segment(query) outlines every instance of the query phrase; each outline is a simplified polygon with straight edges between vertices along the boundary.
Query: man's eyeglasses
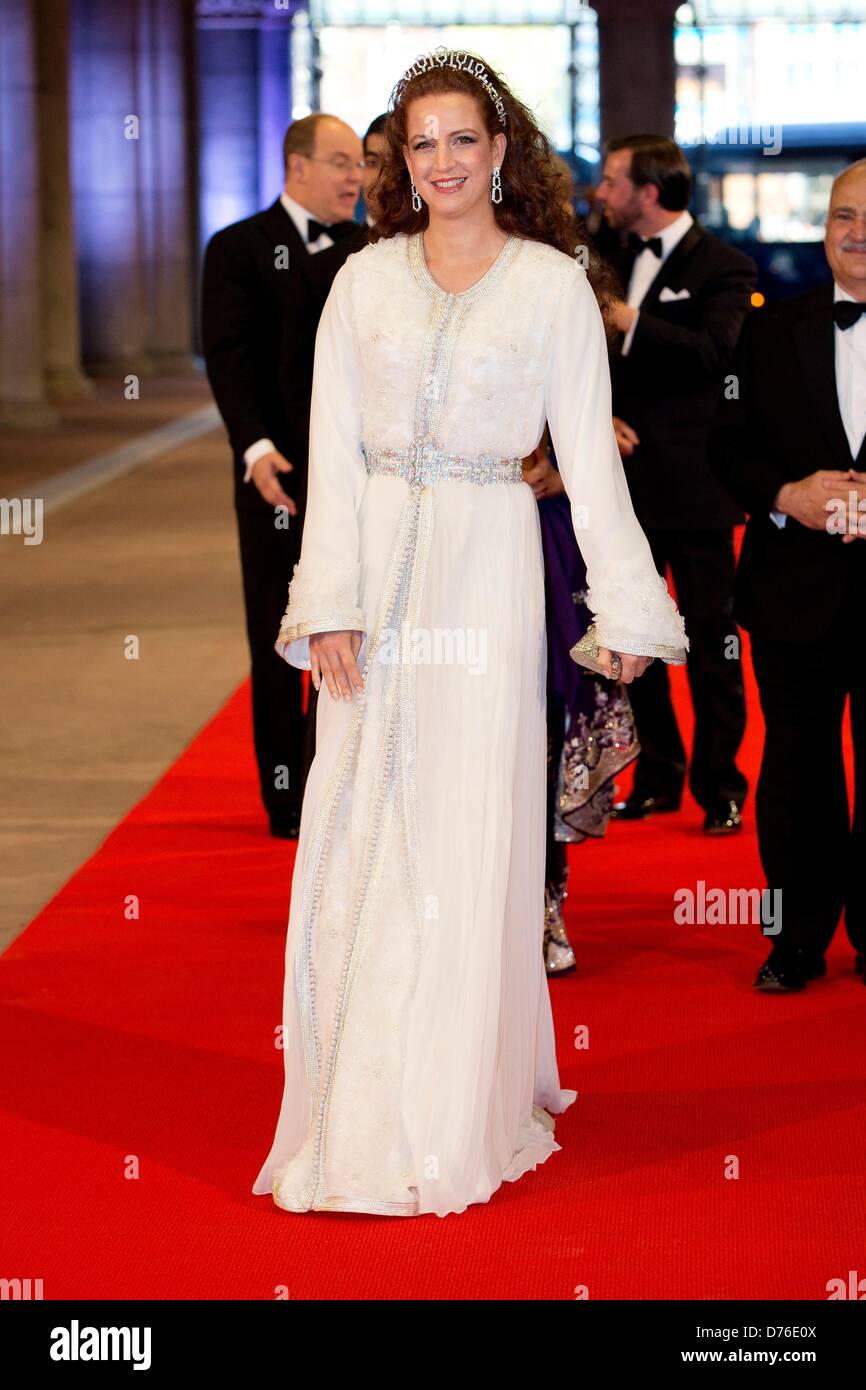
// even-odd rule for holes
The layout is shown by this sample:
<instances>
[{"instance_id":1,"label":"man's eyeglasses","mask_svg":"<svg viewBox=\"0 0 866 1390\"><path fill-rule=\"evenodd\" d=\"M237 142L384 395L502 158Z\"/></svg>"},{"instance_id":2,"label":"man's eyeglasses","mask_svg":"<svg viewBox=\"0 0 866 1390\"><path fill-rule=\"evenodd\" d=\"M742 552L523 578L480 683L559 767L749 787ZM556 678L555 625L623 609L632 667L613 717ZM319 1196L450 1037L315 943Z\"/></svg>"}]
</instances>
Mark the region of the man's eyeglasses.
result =
<instances>
[{"instance_id":1,"label":"man's eyeglasses","mask_svg":"<svg viewBox=\"0 0 866 1390\"><path fill-rule=\"evenodd\" d=\"M325 163L340 173L345 173L357 168L362 172L367 166L365 160L355 161L346 156L341 155L337 155L326 159L320 157L308 156L304 156L312 161Z\"/></svg>"}]
</instances>

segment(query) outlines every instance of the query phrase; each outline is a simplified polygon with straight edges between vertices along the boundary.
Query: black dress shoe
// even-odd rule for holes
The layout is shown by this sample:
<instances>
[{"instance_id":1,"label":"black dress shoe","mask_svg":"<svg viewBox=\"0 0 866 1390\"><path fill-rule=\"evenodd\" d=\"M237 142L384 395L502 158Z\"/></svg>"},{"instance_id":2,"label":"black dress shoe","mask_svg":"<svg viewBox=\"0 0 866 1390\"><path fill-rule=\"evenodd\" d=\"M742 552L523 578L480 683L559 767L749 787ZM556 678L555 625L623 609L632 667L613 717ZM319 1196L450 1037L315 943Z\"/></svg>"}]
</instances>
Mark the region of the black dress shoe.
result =
<instances>
[{"instance_id":1,"label":"black dress shoe","mask_svg":"<svg viewBox=\"0 0 866 1390\"><path fill-rule=\"evenodd\" d=\"M639 820L654 814L675 812L680 809L681 797L661 794L653 796L638 796L633 792L627 800L614 803L611 812L611 819L628 820Z\"/></svg>"},{"instance_id":2,"label":"black dress shoe","mask_svg":"<svg viewBox=\"0 0 866 1390\"><path fill-rule=\"evenodd\" d=\"M707 835L724 835L736 833L741 829L742 825L739 806L735 800L727 800L716 803L706 811L703 829Z\"/></svg>"},{"instance_id":3,"label":"black dress shoe","mask_svg":"<svg viewBox=\"0 0 866 1390\"><path fill-rule=\"evenodd\" d=\"M777 953L773 951L759 971L753 983L755 988L764 992L792 992L804 989L809 982L826 975L826 962L823 956L809 956L801 951L790 954Z\"/></svg>"},{"instance_id":4,"label":"black dress shoe","mask_svg":"<svg viewBox=\"0 0 866 1390\"><path fill-rule=\"evenodd\" d=\"M299 808L275 813L270 818L270 833L273 837L291 839L299 838L301 813Z\"/></svg>"}]
</instances>

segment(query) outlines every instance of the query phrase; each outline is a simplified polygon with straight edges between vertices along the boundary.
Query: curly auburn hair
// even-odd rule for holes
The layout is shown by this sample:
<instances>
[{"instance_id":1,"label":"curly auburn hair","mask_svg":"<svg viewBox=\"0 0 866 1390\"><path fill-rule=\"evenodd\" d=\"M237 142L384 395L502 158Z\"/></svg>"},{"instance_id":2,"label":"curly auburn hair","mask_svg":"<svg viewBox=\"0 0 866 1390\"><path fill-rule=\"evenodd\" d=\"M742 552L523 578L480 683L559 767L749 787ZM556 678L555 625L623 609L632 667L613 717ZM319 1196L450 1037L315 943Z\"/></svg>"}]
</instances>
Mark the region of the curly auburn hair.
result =
<instances>
[{"instance_id":1,"label":"curly auburn hair","mask_svg":"<svg viewBox=\"0 0 866 1390\"><path fill-rule=\"evenodd\" d=\"M564 190L561 161L527 106L514 95L499 73L474 54L465 54L466 59L481 63L501 98L507 121L503 127L492 98L471 71L447 63L401 79L392 91L384 134L386 145L380 174L375 186L377 218L369 234L371 243L403 233L409 235L425 230L430 219L426 203L417 213L412 206L409 172L402 149L408 145L407 116L409 104L425 97L452 92L464 93L475 101L490 139L502 131L508 142L501 170L502 202L492 205L496 222L504 232L547 244L572 257L585 247L583 263L608 328L607 311L618 290L617 279L598 255L587 230L569 204L571 188Z\"/></svg>"}]
</instances>

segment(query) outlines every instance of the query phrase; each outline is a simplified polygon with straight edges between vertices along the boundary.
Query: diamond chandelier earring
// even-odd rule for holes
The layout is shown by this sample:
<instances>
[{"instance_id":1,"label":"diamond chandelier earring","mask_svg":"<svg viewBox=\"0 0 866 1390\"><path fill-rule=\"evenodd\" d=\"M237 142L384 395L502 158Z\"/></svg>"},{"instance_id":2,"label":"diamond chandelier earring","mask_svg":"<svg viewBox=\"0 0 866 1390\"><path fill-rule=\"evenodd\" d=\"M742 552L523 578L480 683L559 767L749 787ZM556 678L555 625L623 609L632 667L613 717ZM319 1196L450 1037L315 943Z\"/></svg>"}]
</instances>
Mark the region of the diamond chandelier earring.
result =
<instances>
[{"instance_id":1,"label":"diamond chandelier earring","mask_svg":"<svg viewBox=\"0 0 866 1390\"><path fill-rule=\"evenodd\" d=\"M423 201L418 193L413 181L410 177L410 181L412 196L412 207L416 212L420 212L423 206Z\"/></svg>"},{"instance_id":2,"label":"diamond chandelier earring","mask_svg":"<svg viewBox=\"0 0 866 1390\"><path fill-rule=\"evenodd\" d=\"M501 203L502 199L502 191L500 175L500 166L495 166L492 171L491 192L491 202L495 204Z\"/></svg>"}]
</instances>

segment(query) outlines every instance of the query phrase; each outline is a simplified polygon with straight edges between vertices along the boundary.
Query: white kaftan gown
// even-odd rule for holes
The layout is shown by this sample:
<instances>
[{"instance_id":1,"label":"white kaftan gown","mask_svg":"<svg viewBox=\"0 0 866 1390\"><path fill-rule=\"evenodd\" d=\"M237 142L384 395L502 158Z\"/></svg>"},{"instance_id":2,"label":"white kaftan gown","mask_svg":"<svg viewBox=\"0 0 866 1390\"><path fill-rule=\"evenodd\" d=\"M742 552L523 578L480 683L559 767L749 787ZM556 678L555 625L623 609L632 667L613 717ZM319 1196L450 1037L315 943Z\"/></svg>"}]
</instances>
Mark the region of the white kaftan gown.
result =
<instances>
[{"instance_id":1,"label":"white kaftan gown","mask_svg":"<svg viewBox=\"0 0 866 1390\"><path fill-rule=\"evenodd\" d=\"M524 481L480 481L494 457L518 463L535 448L548 421L588 572L589 600L603 645L626 652L684 660L685 631L633 512L613 431L605 335L593 291L578 261L544 244L511 236L483 278L462 294L441 291L427 268L421 236L396 235L351 255L334 280L317 336L312 404L308 503L303 543L276 649L294 666L309 669L309 633L352 629L364 634L358 660L366 690L348 703L319 690L316 753L306 786L290 904L283 1013L284 1093L273 1145L252 1189L291 1211L334 1210L400 1215L460 1213L556 1152L552 1120L577 1094L560 1086L542 945L545 845L546 750L543 562L536 499ZM367 467L384 450L397 468L414 446L426 445L415 480ZM474 477L434 476L446 455L477 462Z\"/></svg>"}]
</instances>

